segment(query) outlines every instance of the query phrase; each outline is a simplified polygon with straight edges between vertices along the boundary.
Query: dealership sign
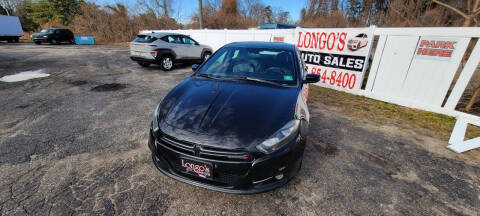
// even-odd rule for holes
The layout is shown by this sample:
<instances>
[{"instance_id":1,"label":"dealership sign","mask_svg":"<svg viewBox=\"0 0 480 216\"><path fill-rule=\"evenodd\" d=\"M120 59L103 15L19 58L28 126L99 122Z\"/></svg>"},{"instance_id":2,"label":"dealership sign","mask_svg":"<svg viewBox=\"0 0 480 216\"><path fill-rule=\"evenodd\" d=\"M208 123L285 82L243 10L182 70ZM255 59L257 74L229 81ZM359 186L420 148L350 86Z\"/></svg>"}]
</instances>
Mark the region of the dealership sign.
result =
<instances>
[{"instance_id":1,"label":"dealership sign","mask_svg":"<svg viewBox=\"0 0 480 216\"><path fill-rule=\"evenodd\" d=\"M373 28L319 29L305 29L297 28L296 33L296 47L301 51L301 56L308 68L309 73L319 74L321 78L317 85L341 90L352 91L360 89L365 71L368 66L368 60L373 39Z\"/></svg>"}]
</instances>

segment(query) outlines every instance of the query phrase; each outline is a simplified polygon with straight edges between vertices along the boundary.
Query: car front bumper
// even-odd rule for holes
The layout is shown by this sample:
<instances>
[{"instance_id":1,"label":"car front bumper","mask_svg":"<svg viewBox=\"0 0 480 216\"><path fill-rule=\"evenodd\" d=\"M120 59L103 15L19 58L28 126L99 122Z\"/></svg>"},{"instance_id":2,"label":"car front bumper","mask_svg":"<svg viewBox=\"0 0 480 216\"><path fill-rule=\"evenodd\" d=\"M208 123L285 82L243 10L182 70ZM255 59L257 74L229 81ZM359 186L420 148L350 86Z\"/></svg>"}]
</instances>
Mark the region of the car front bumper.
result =
<instances>
[{"instance_id":1,"label":"car front bumper","mask_svg":"<svg viewBox=\"0 0 480 216\"><path fill-rule=\"evenodd\" d=\"M49 40L49 38L33 38L31 39L35 42L48 42Z\"/></svg>"},{"instance_id":2,"label":"car front bumper","mask_svg":"<svg viewBox=\"0 0 480 216\"><path fill-rule=\"evenodd\" d=\"M247 161L224 161L201 158L185 154L163 145L161 139L156 139L150 129L150 136L148 145L152 153L152 158L155 165L163 174L182 182L209 189L227 193L240 194L251 194L263 192L275 189L285 184L297 173L300 168L305 145L305 140L300 138L300 135L277 152ZM207 179L185 173L180 169L178 164L179 158L185 158L212 163L214 167L213 174L213 179Z\"/></svg>"}]
</instances>

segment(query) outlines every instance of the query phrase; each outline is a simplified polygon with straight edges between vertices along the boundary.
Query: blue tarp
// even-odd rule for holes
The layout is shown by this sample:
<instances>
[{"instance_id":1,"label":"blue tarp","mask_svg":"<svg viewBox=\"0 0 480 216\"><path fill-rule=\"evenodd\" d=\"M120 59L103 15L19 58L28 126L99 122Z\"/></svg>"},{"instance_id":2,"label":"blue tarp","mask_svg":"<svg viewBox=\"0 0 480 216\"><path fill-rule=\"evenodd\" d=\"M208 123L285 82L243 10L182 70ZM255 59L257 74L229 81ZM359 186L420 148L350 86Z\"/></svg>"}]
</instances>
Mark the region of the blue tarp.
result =
<instances>
[{"instance_id":1,"label":"blue tarp","mask_svg":"<svg viewBox=\"0 0 480 216\"><path fill-rule=\"evenodd\" d=\"M75 38L75 43L81 45L94 45L94 37L91 35L76 35L74 36Z\"/></svg>"}]
</instances>

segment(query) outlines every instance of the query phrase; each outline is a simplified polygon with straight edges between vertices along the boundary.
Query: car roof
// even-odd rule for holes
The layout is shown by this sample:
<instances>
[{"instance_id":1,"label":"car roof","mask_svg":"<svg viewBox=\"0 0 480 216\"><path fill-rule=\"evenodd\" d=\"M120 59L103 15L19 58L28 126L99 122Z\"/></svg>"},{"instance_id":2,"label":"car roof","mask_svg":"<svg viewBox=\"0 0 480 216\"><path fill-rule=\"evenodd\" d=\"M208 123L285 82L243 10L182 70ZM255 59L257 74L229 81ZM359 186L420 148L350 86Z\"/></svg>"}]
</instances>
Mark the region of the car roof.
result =
<instances>
[{"instance_id":1,"label":"car roof","mask_svg":"<svg viewBox=\"0 0 480 216\"><path fill-rule=\"evenodd\" d=\"M239 47L258 48L265 48L280 49L292 51L295 51L295 45L281 42L265 42L255 41L252 41L248 42L234 42L226 45L223 47Z\"/></svg>"},{"instance_id":2,"label":"car roof","mask_svg":"<svg viewBox=\"0 0 480 216\"><path fill-rule=\"evenodd\" d=\"M162 32L153 32L151 33L147 33L141 34L139 35L144 35L153 36L158 38L169 35L179 35L184 36L186 35L176 33Z\"/></svg>"}]
</instances>

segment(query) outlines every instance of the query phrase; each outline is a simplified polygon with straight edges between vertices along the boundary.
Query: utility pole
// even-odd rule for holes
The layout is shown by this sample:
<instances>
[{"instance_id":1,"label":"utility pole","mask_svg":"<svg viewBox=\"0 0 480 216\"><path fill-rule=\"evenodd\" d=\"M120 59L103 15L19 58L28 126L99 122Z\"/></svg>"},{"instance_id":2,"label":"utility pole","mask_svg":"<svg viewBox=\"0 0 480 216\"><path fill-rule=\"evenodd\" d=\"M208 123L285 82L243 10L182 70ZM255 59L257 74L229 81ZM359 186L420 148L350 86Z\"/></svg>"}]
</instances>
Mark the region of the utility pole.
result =
<instances>
[{"instance_id":1,"label":"utility pole","mask_svg":"<svg viewBox=\"0 0 480 216\"><path fill-rule=\"evenodd\" d=\"M203 29L203 20L202 5L202 0L198 0L199 9L198 14L199 12L199 19L200 29Z\"/></svg>"}]
</instances>

